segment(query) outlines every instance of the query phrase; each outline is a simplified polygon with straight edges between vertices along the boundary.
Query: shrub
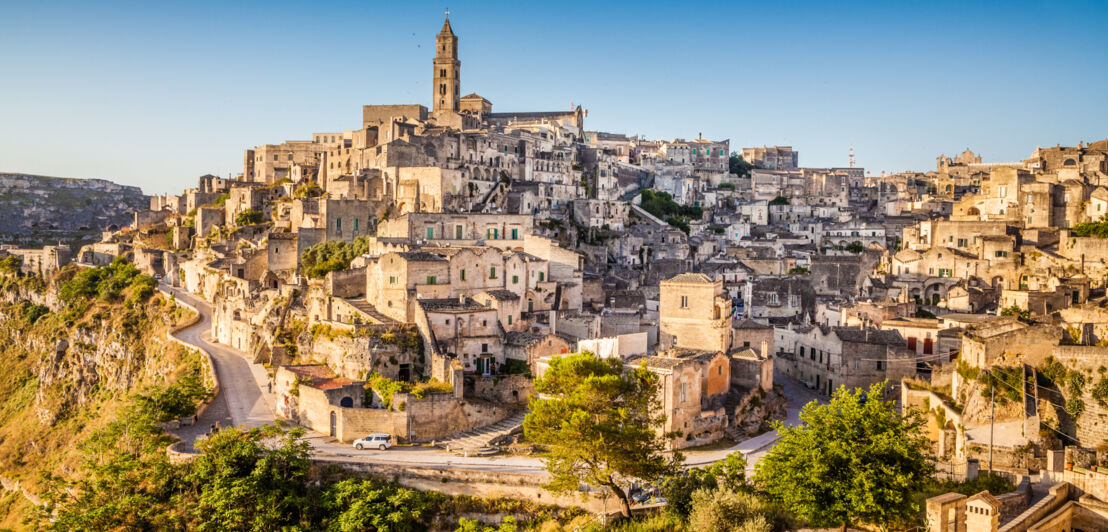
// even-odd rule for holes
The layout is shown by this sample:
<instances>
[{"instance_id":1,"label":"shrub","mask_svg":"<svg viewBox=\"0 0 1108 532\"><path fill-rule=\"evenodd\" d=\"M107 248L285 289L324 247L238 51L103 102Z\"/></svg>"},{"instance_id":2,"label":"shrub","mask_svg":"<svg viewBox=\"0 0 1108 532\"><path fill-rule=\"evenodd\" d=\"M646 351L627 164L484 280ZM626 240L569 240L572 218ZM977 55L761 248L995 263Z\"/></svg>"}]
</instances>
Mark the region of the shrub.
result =
<instances>
[{"instance_id":1,"label":"shrub","mask_svg":"<svg viewBox=\"0 0 1108 532\"><path fill-rule=\"evenodd\" d=\"M362 236L349 243L338 241L327 241L312 246L302 253L301 260L305 275L311 278L321 278L333 271L345 270L353 259L369 251L369 236Z\"/></svg>"},{"instance_id":2,"label":"shrub","mask_svg":"<svg viewBox=\"0 0 1108 532\"><path fill-rule=\"evenodd\" d=\"M263 213L255 209L249 208L238 213L235 218L235 225L242 226L261 223L263 219Z\"/></svg>"},{"instance_id":3,"label":"shrub","mask_svg":"<svg viewBox=\"0 0 1108 532\"><path fill-rule=\"evenodd\" d=\"M1078 397L1073 397L1065 402L1065 410L1070 416L1076 419L1082 414L1085 408L1084 401Z\"/></svg>"},{"instance_id":4,"label":"shrub","mask_svg":"<svg viewBox=\"0 0 1108 532\"><path fill-rule=\"evenodd\" d=\"M212 396L203 385L198 375L191 374L185 376L175 383L165 388L154 389L145 395L136 395L136 404L158 422L163 422L195 414L199 405Z\"/></svg>"},{"instance_id":5,"label":"shrub","mask_svg":"<svg viewBox=\"0 0 1108 532\"><path fill-rule=\"evenodd\" d=\"M702 489L692 493L692 509L689 515L688 523L691 530L702 530L748 532L770 532L779 528L786 528L787 524L782 514L753 494L734 491L726 488L716 490Z\"/></svg>"},{"instance_id":6,"label":"shrub","mask_svg":"<svg viewBox=\"0 0 1108 532\"><path fill-rule=\"evenodd\" d=\"M1091 395L1101 407L1108 407L1108 378L1101 377L1091 391Z\"/></svg>"}]
</instances>

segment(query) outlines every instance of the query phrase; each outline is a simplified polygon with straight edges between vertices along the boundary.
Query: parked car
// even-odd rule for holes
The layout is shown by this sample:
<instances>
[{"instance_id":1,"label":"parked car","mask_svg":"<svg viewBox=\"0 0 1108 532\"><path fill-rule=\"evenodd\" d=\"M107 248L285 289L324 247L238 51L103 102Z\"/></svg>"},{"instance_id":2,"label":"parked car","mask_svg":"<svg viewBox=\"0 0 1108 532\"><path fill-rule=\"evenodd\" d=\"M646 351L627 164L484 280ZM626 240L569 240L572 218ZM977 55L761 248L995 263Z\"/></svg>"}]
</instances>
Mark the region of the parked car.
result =
<instances>
[{"instance_id":1,"label":"parked car","mask_svg":"<svg viewBox=\"0 0 1108 532\"><path fill-rule=\"evenodd\" d=\"M353 445L356 449L360 450L368 448L376 448L382 451L392 447L393 443L390 434L382 433L375 433L355 441Z\"/></svg>"}]
</instances>

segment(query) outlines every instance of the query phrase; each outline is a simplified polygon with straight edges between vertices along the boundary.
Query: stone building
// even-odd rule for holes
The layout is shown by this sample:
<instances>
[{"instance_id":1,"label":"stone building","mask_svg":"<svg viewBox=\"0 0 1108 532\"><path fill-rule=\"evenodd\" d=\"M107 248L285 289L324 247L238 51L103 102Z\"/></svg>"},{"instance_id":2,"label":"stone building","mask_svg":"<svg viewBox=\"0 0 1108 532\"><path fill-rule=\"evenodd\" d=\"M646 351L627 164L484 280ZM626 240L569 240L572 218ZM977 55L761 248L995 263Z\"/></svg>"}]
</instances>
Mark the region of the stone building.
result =
<instances>
[{"instance_id":1,"label":"stone building","mask_svg":"<svg viewBox=\"0 0 1108 532\"><path fill-rule=\"evenodd\" d=\"M732 312L730 298L724 290L721 281L714 281L705 274L682 274L660 283L660 303L659 308L660 344L663 349L671 347L718 352L727 352L731 345L730 319Z\"/></svg>"}]
</instances>

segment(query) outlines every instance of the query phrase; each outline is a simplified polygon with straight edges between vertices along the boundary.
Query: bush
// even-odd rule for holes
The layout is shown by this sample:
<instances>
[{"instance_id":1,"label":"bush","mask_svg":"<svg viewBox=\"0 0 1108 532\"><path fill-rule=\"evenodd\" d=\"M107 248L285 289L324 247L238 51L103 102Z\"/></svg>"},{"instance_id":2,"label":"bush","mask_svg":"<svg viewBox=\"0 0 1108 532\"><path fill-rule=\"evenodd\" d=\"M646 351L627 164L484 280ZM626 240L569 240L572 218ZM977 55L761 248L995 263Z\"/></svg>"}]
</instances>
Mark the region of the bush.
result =
<instances>
[{"instance_id":1,"label":"bush","mask_svg":"<svg viewBox=\"0 0 1108 532\"><path fill-rule=\"evenodd\" d=\"M1108 238L1108 214L1097 221L1080 223L1076 224L1071 231L1072 236L1084 237Z\"/></svg>"},{"instance_id":2,"label":"bush","mask_svg":"<svg viewBox=\"0 0 1108 532\"><path fill-rule=\"evenodd\" d=\"M690 530L749 532L769 532L788 529L789 525L782 512L767 504L751 493L743 493L723 488L714 490L702 489L692 493L692 509L688 521Z\"/></svg>"},{"instance_id":3,"label":"bush","mask_svg":"<svg viewBox=\"0 0 1108 532\"><path fill-rule=\"evenodd\" d=\"M59 294L60 299L69 306L94 299L99 299L106 302L118 301L125 291L130 291L129 303L143 303L152 296L157 283L152 277L142 274L139 270L122 258L117 257L110 265L84 269L69 279L61 283Z\"/></svg>"},{"instance_id":4,"label":"bush","mask_svg":"<svg viewBox=\"0 0 1108 532\"><path fill-rule=\"evenodd\" d=\"M301 257L302 267L306 275L311 278L322 278L332 271L340 271L348 268L351 261L355 258L369 252L369 236L357 237L352 243L337 241L323 242L312 246L303 252Z\"/></svg>"},{"instance_id":5,"label":"bush","mask_svg":"<svg viewBox=\"0 0 1108 532\"><path fill-rule=\"evenodd\" d=\"M22 258L14 255L0 259L0 272L8 274L19 275L22 263Z\"/></svg>"},{"instance_id":6,"label":"bush","mask_svg":"<svg viewBox=\"0 0 1108 532\"><path fill-rule=\"evenodd\" d=\"M261 223L263 219L263 213L255 209L249 208L238 213L235 218L235 225L242 226Z\"/></svg>"},{"instance_id":7,"label":"bush","mask_svg":"<svg viewBox=\"0 0 1108 532\"><path fill-rule=\"evenodd\" d=\"M1069 415L1075 419L1079 417L1083 412L1085 408L1084 401L1078 397L1073 397L1065 402L1065 410Z\"/></svg>"},{"instance_id":8,"label":"bush","mask_svg":"<svg viewBox=\"0 0 1108 532\"><path fill-rule=\"evenodd\" d=\"M157 422L164 422L195 414L199 405L211 396L197 375L191 374L185 376L175 383L165 388L152 390L148 395L136 395L136 402L140 409L147 413Z\"/></svg>"}]
</instances>

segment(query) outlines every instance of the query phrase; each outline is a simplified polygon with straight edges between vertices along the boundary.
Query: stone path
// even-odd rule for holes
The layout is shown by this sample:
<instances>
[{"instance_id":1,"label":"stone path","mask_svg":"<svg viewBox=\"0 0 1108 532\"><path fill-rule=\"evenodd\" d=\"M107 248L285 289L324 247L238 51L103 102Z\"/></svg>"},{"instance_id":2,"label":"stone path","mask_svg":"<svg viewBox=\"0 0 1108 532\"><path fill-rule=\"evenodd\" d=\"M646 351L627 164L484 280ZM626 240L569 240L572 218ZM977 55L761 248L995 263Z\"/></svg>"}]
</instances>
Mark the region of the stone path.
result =
<instances>
[{"instance_id":1,"label":"stone path","mask_svg":"<svg viewBox=\"0 0 1108 532\"><path fill-rule=\"evenodd\" d=\"M458 434L446 439L435 442L435 446L452 452L459 453L465 456L495 454L499 451L490 443L522 427L526 412L521 412L491 425Z\"/></svg>"}]
</instances>

